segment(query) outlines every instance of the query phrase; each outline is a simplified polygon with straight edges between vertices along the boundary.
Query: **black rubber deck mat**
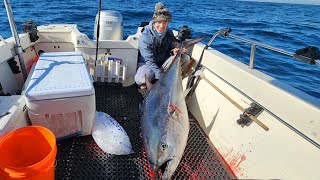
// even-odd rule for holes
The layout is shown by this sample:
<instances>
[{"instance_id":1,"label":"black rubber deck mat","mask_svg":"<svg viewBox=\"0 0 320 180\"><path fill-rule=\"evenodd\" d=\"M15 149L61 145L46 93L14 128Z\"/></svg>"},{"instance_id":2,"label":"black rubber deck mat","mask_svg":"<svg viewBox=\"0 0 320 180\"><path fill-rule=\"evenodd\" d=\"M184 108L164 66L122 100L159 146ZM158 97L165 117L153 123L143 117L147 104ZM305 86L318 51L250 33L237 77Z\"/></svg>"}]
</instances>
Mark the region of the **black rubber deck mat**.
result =
<instances>
[{"instance_id":1,"label":"black rubber deck mat","mask_svg":"<svg viewBox=\"0 0 320 180\"><path fill-rule=\"evenodd\" d=\"M99 148L91 136L87 136L58 141L58 145L57 164L55 174L55 179L73 179L77 180L81 179L85 180L102 179L151 179L151 170L147 160L141 136L139 104L142 103L145 92L137 90L137 86L123 87L116 85L109 85L102 83L95 85L97 111L102 111L107 113L119 122L126 131L132 144L135 153L130 155L111 155L104 152ZM186 148L184 154L180 163L172 178L173 179L234 179L233 174L227 171L225 164L217 154L212 145L208 143L207 139L195 121L190 121L190 132Z\"/></svg>"}]
</instances>

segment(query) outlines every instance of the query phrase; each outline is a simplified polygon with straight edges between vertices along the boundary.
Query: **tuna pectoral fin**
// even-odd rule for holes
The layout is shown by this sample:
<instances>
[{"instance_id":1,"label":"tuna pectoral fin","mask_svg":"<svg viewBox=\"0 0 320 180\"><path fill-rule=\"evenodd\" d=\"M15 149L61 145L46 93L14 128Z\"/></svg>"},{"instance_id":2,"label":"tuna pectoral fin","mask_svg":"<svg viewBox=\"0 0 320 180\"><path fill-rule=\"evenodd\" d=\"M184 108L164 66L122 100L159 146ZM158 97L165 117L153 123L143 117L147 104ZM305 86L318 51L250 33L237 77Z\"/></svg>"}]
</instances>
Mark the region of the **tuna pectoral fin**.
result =
<instances>
[{"instance_id":1,"label":"tuna pectoral fin","mask_svg":"<svg viewBox=\"0 0 320 180\"><path fill-rule=\"evenodd\" d=\"M205 35L201 37L196 39L184 41L183 43L183 47L186 48L188 48L201 41L207 36Z\"/></svg>"}]
</instances>

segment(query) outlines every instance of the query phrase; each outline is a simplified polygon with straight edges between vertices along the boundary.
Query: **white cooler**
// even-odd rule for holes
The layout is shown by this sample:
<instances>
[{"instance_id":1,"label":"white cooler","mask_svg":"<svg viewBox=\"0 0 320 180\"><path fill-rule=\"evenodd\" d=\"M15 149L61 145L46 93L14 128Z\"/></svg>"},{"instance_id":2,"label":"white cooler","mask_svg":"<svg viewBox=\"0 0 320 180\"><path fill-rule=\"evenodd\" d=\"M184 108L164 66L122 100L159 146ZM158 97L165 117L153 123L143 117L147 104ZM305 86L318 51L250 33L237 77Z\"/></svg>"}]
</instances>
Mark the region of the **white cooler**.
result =
<instances>
[{"instance_id":1,"label":"white cooler","mask_svg":"<svg viewBox=\"0 0 320 180\"><path fill-rule=\"evenodd\" d=\"M63 138L72 136L85 135L91 134L95 115L95 93L91 78L87 69L85 61L81 53L79 52L56 52L52 53L45 53L41 55L36 65L25 94L29 117L32 124L46 127L52 131L55 134L56 138Z\"/></svg>"}]
</instances>

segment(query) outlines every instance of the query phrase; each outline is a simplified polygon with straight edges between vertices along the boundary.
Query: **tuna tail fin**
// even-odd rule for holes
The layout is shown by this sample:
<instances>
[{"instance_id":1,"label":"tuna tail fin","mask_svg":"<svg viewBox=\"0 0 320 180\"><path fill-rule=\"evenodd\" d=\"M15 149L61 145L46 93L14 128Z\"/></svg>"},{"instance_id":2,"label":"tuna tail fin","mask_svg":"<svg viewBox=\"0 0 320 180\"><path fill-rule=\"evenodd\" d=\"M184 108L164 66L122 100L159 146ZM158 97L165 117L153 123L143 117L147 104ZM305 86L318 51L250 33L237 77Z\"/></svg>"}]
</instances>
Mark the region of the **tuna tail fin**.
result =
<instances>
[{"instance_id":1,"label":"tuna tail fin","mask_svg":"<svg viewBox=\"0 0 320 180\"><path fill-rule=\"evenodd\" d=\"M182 42L183 43L183 47L187 49L188 48L201 41L207 36L205 35L203 36L202 37L191 40L187 40Z\"/></svg>"}]
</instances>

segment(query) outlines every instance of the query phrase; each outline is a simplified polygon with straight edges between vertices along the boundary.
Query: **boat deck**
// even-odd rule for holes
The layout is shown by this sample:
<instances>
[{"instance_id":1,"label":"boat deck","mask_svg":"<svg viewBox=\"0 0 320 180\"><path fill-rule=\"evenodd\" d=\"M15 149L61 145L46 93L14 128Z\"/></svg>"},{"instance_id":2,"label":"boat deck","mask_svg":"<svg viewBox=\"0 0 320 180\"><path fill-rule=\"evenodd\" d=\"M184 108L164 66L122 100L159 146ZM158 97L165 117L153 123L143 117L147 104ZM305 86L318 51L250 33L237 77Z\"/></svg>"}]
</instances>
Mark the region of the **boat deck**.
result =
<instances>
[{"instance_id":1,"label":"boat deck","mask_svg":"<svg viewBox=\"0 0 320 180\"><path fill-rule=\"evenodd\" d=\"M102 111L107 113L117 120L127 132L133 147L135 154L117 156L105 153L99 148L91 136L86 136L58 141L57 163L55 173L55 179L83 179L87 180L92 179L152 179L152 172L146 157L141 136L139 104L142 103L144 92L138 91L136 86L123 87L116 85L112 85L103 83L95 84L96 100L96 105L97 111ZM212 145L207 139L195 120L190 120L190 132L186 149L179 165L172 178L173 179L235 179L233 173L229 170Z\"/></svg>"}]
</instances>

